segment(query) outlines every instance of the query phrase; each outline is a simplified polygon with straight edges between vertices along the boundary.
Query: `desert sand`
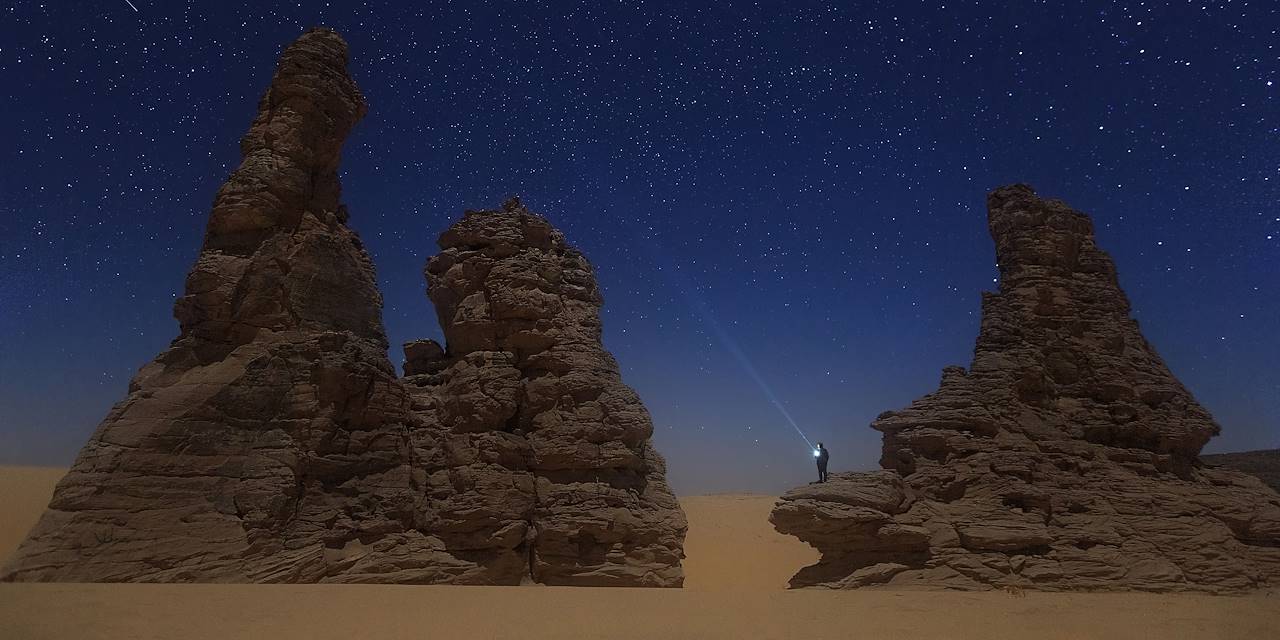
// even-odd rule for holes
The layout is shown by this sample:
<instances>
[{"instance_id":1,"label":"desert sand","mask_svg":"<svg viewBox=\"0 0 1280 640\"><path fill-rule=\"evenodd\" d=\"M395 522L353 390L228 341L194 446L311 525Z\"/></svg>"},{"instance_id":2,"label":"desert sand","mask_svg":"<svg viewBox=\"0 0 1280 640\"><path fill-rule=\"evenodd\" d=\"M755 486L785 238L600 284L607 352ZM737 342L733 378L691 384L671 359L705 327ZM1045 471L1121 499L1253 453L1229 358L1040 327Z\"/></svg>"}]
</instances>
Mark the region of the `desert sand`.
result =
<instances>
[{"instance_id":1,"label":"desert sand","mask_svg":"<svg viewBox=\"0 0 1280 640\"><path fill-rule=\"evenodd\" d=\"M1034 593L862 590L858 591L784 590L792 572L818 557L807 545L773 531L766 518L775 498L755 495L713 495L682 498L691 525L686 543L686 588L680 590L549 587L471 587L383 585L198 585L0 584L0 637L8 639L49 638L213 639L270 637L274 640L333 638L645 638L1006 638L1075 639L1084 638L1235 639L1280 637L1280 593L1262 593L1244 597L1126 593ZM63 469L0 466L0 493L6 514L0 520L0 556L8 556L39 515Z\"/></svg>"},{"instance_id":2,"label":"desert sand","mask_svg":"<svg viewBox=\"0 0 1280 640\"><path fill-rule=\"evenodd\" d=\"M0 557L7 557L20 543L28 531L36 522L48 503L54 486L67 470L63 468L0 466L0 504L5 512L0 520Z\"/></svg>"}]
</instances>

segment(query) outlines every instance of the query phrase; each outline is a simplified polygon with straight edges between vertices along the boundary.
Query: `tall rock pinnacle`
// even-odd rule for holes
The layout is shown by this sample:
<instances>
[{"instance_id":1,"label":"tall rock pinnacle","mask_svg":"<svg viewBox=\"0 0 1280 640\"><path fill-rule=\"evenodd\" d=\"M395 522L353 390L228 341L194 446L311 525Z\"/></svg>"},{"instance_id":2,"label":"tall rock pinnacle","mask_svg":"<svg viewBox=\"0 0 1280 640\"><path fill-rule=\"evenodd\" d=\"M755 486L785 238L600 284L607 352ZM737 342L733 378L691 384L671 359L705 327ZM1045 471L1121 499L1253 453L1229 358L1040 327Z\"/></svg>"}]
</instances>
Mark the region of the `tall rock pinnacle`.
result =
<instances>
[{"instance_id":1,"label":"tall rock pinnacle","mask_svg":"<svg viewBox=\"0 0 1280 640\"><path fill-rule=\"evenodd\" d=\"M182 334L132 381L127 398L112 409L58 486L48 509L3 574L9 580L106 581L318 581L331 572L332 551L351 540L403 528L413 517L408 477L407 399L385 354L386 343L371 262L345 221L336 172L342 142L367 107L346 70L347 46L335 32L312 29L286 49L242 146L243 162L218 192L198 260L175 307Z\"/></svg>"},{"instance_id":2,"label":"tall rock pinnacle","mask_svg":"<svg viewBox=\"0 0 1280 640\"><path fill-rule=\"evenodd\" d=\"M602 346L599 311L602 301L590 264L555 228L513 199L498 210L469 212L439 238L442 252L427 263L428 288L448 344L447 353L434 343L419 342L406 345L408 382L423 429L416 432L415 443L428 466L429 486L448 483L461 490L431 496L429 527L451 547L472 548L497 581L527 580L564 585L681 586L685 517L665 481L665 463L649 442L653 424L636 394L622 383L616 362Z\"/></svg>"},{"instance_id":3,"label":"tall rock pinnacle","mask_svg":"<svg viewBox=\"0 0 1280 640\"><path fill-rule=\"evenodd\" d=\"M663 461L649 444L650 419L599 342L598 295L588 264L545 221L522 211L467 218L445 235L445 250L428 271L450 345L449 355L429 340L408 346L410 385L398 378L389 360L372 263L347 221L336 172L343 141L367 107L346 69L348 47L336 33L316 28L286 48L250 129L241 142L243 162L217 193L201 252L175 308L181 335L133 378L126 398L112 409L56 489L50 506L0 575L6 581L356 582L498 584L528 583L680 586L684 517L665 483Z\"/></svg>"},{"instance_id":4,"label":"tall rock pinnacle","mask_svg":"<svg viewBox=\"0 0 1280 640\"><path fill-rule=\"evenodd\" d=\"M1059 201L1041 199L1025 184L999 188L988 195L989 222L1001 274L1000 292L984 295L981 327L971 368L947 367L939 389L902 410L883 413L871 426L885 434L880 473L838 474L829 483L798 488L784 495L770 517L776 527L818 547L823 559L794 576L791 585L848 588L884 583L971 589L1010 585L1041 589L1105 589L1238 591L1280 584L1280 496L1251 476L1198 464L1199 450L1220 428L1169 370L1142 335L1119 286L1113 260L1096 246L1090 218Z\"/></svg>"}]
</instances>

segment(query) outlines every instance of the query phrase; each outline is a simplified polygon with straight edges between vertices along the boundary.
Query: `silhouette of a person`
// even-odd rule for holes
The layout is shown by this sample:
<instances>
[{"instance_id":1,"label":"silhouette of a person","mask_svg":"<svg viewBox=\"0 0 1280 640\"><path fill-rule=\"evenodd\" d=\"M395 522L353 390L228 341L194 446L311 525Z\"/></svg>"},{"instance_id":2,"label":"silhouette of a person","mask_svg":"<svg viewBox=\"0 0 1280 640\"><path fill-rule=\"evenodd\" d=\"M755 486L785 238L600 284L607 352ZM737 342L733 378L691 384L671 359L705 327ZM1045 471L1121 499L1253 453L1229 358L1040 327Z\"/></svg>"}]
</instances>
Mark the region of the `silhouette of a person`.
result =
<instances>
[{"instance_id":1,"label":"silhouette of a person","mask_svg":"<svg viewBox=\"0 0 1280 640\"><path fill-rule=\"evenodd\" d=\"M828 474L827 470L829 457L829 452L820 441L817 446L816 457L816 461L819 474L819 482L825 483L828 478Z\"/></svg>"}]
</instances>

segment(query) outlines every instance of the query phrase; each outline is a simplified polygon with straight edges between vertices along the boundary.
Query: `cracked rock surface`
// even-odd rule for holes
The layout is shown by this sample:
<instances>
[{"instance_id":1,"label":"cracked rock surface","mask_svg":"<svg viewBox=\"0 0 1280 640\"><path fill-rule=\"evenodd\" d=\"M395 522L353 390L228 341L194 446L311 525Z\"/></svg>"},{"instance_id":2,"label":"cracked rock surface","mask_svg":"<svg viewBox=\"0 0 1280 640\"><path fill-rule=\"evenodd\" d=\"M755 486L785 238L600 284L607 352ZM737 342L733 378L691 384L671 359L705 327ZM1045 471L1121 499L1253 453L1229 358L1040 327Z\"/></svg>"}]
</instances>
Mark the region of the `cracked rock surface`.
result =
<instances>
[{"instance_id":1,"label":"cracked rock surface","mask_svg":"<svg viewBox=\"0 0 1280 640\"><path fill-rule=\"evenodd\" d=\"M939 389L902 410L883 413L871 426L883 433L882 472L833 474L829 483L800 487L783 495L770 517L776 528L810 543L823 554L820 561L794 575L791 585L854 588L880 584L980 589L1012 585L1045 590L1118 590L1238 592L1280 585L1280 495L1253 476L1199 463L1199 450L1220 428L1168 369L1132 319L1111 258L1095 245L1092 220L1059 201L1040 199L1030 187L1014 184L988 194L989 223L1001 274L999 293L984 294L981 326L970 368L945 368Z\"/></svg>"},{"instance_id":2,"label":"cracked rock surface","mask_svg":"<svg viewBox=\"0 0 1280 640\"><path fill-rule=\"evenodd\" d=\"M445 253L433 260L429 275L450 344L449 354L433 340L406 345L408 384L390 364L372 263L347 221L337 174L341 144L367 107L347 68L347 44L332 30L312 29L286 48L242 146L242 163L217 193L202 248L174 310L182 331L169 348L135 375L126 398L112 409L57 487L49 507L0 574L7 581L522 583L680 586L684 517L665 483L663 461L649 444L650 418L599 342L598 293L587 262L544 221L523 211L468 217L444 236Z\"/></svg>"}]
</instances>

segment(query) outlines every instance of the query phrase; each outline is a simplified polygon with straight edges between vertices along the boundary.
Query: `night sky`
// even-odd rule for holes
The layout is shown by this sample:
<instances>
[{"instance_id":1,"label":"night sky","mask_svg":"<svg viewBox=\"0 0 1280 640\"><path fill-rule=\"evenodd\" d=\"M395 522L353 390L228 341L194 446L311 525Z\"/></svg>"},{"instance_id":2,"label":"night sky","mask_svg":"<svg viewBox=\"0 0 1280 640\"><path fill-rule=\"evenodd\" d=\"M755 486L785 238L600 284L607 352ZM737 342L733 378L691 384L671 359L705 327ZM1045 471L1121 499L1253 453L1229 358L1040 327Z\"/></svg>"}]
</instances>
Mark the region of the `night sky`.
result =
<instances>
[{"instance_id":1,"label":"night sky","mask_svg":"<svg viewBox=\"0 0 1280 640\"><path fill-rule=\"evenodd\" d=\"M811 439L827 442L834 470L874 468L881 444L869 421L935 388L944 364L968 364L978 327L980 291L995 288L994 251L985 226L984 193L1001 184L1023 181L1092 215L1146 334L1173 370L1224 426L1209 451L1280 447L1280 11L1276 2L867 2L855 6L794 2L515 4L400 2L176 2L105 0L4 3L0 17L0 463L67 465L136 371L178 334L171 308L198 250L214 193L239 160L238 147L282 48L311 25L336 27L351 44L351 70L371 106L343 153L344 201L377 266L394 363L402 341L440 335L421 273L438 235L466 209L492 207L513 193L550 219L592 260L605 295L605 342L649 408L676 492L775 491L816 477L807 447L769 398L771 393Z\"/></svg>"}]
</instances>

